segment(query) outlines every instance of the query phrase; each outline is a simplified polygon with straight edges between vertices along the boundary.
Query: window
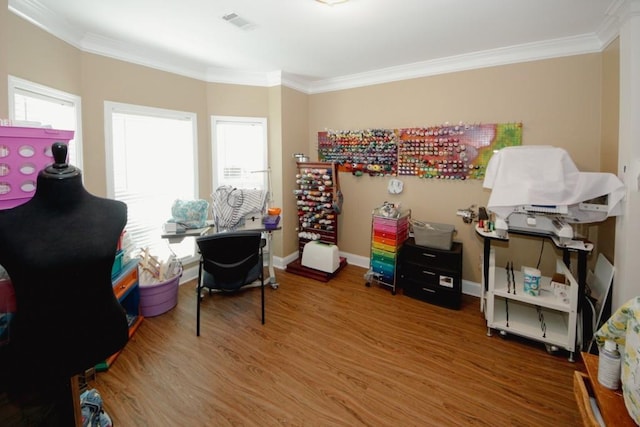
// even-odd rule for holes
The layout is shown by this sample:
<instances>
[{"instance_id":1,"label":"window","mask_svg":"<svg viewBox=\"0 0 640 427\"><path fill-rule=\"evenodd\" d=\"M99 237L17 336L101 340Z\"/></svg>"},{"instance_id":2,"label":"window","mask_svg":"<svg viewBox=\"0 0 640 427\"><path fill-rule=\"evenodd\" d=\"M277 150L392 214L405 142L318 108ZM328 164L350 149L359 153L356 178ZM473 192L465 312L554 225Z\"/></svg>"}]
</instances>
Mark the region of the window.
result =
<instances>
[{"instance_id":1,"label":"window","mask_svg":"<svg viewBox=\"0 0 640 427\"><path fill-rule=\"evenodd\" d=\"M223 185L229 185L235 188L268 190L267 155L267 127L266 118L233 117L227 116L212 116L212 140L213 190Z\"/></svg>"},{"instance_id":2,"label":"window","mask_svg":"<svg viewBox=\"0 0 640 427\"><path fill-rule=\"evenodd\" d=\"M171 207L176 199L192 200L197 198L197 132L196 115L191 113L109 102L105 102L105 129L107 168L107 192L109 197L125 202L128 206L127 232L138 249L148 248L152 255L165 260L172 252L185 263L193 260L195 246L192 238L184 239L182 243L169 245L167 241L161 238L163 223L171 218Z\"/></svg>"},{"instance_id":3,"label":"window","mask_svg":"<svg viewBox=\"0 0 640 427\"><path fill-rule=\"evenodd\" d=\"M55 129L68 130L74 130L74 139L69 142L68 149L68 163L82 169L81 103L80 97L9 75L8 83L9 97L9 117L15 125L32 126L36 125L49 126Z\"/></svg>"}]
</instances>

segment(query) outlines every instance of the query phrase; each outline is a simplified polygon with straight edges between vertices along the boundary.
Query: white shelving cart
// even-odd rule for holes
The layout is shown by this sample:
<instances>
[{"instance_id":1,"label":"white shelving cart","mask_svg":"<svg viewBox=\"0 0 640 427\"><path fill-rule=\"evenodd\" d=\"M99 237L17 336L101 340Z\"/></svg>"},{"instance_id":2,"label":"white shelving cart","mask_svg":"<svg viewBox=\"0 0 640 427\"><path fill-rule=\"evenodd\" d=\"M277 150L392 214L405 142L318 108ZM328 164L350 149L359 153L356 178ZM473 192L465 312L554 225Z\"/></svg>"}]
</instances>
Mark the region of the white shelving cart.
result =
<instances>
[{"instance_id":1,"label":"white shelving cart","mask_svg":"<svg viewBox=\"0 0 640 427\"><path fill-rule=\"evenodd\" d=\"M575 353L585 341L585 337L577 335L585 328L580 328L582 303L586 279L586 255L594 248L592 244L578 241L563 245L553 236L528 233L517 233L542 238L550 238L556 246L562 250L564 256L556 261L556 273L564 276L566 283L566 294L561 296L556 295L551 287L551 277L540 277L540 294L536 296L526 294L523 289L524 278L522 272L513 269L513 267L496 265L495 249L491 248L491 240L508 240L509 236L499 237L493 232L485 232L476 226L476 232L484 238L483 270L483 292L481 304L487 323L487 335L491 336L494 329L504 333L510 333L541 342L547 345L566 349L569 353L569 360L573 363ZM577 280L570 270L570 255L573 251L578 253Z\"/></svg>"},{"instance_id":2,"label":"white shelving cart","mask_svg":"<svg viewBox=\"0 0 640 427\"><path fill-rule=\"evenodd\" d=\"M540 281L540 293L536 296L526 294L523 290L524 277L520 271L514 271L506 267L499 267L495 265L495 250L491 248L489 263L489 284L486 299L486 306L485 315L487 322L487 335L492 336L492 329L514 334L542 342L546 344L563 348L570 352L569 360L573 361L576 348L576 336L577 330L579 287L578 283L562 260L558 259L556 263L556 272L564 276L568 285L566 297L556 296L550 286L551 277L541 276Z\"/></svg>"}]
</instances>

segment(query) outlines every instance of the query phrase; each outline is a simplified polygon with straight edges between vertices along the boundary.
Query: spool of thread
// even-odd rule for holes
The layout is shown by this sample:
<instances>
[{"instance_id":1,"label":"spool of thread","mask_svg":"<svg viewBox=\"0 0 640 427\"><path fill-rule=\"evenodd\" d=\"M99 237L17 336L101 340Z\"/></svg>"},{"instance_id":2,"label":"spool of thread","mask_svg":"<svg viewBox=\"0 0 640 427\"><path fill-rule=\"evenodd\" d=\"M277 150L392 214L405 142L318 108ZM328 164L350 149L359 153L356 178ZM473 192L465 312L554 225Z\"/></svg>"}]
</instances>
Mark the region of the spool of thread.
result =
<instances>
[{"instance_id":1,"label":"spool of thread","mask_svg":"<svg viewBox=\"0 0 640 427\"><path fill-rule=\"evenodd\" d=\"M605 387L614 390L618 389L620 385L621 363L621 358L615 342L611 340L606 340L604 345L599 354L598 377L598 381Z\"/></svg>"}]
</instances>

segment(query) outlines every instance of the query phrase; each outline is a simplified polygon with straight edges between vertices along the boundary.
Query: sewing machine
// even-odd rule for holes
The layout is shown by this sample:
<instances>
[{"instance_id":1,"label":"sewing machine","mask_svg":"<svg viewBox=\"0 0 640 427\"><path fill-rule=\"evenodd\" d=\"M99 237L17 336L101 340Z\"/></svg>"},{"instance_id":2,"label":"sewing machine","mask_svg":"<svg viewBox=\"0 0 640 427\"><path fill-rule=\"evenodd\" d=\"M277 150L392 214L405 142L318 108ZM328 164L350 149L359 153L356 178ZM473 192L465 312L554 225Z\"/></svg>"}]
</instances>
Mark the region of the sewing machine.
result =
<instances>
[{"instance_id":1,"label":"sewing machine","mask_svg":"<svg viewBox=\"0 0 640 427\"><path fill-rule=\"evenodd\" d=\"M562 245L568 244L573 239L574 235L573 229L563 216L568 214L568 208L565 206L554 206L525 205L516 207L512 213L505 219L500 218L496 218L495 225L495 232L500 237L505 237L508 230L529 233L556 236Z\"/></svg>"},{"instance_id":2,"label":"sewing machine","mask_svg":"<svg viewBox=\"0 0 640 427\"><path fill-rule=\"evenodd\" d=\"M621 202L625 193L624 184L615 175L608 173L584 173L579 171L565 150L549 146L521 146L519 147L507 147L494 153L487 166L485 180L482 187L492 189L486 209L496 215L494 228L496 236L504 239L509 230L532 234L548 235L558 240L559 245L567 245L575 237L571 224L598 222L621 213Z\"/></svg>"}]
</instances>

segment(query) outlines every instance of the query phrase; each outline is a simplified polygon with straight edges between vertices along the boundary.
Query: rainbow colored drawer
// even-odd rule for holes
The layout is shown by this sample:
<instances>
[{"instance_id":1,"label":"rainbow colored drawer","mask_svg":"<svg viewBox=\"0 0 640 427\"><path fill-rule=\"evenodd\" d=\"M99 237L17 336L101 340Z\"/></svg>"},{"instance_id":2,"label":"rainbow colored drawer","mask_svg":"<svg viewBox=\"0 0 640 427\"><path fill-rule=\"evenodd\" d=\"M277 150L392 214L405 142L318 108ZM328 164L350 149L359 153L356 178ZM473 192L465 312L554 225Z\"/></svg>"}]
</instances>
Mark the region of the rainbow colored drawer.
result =
<instances>
[{"instance_id":1,"label":"rainbow colored drawer","mask_svg":"<svg viewBox=\"0 0 640 427\"><path fill-rule=\"evenodd\" d=\"M392 294L396 294L397 257L399 250L408 237L409 231L409 225L410 211L403 212L397 217L388 217L377 215L374 210L372 217L370 267L367 277L368 276L367 287L373 282L391 288Z\"/></svg>"}]
</instances>

